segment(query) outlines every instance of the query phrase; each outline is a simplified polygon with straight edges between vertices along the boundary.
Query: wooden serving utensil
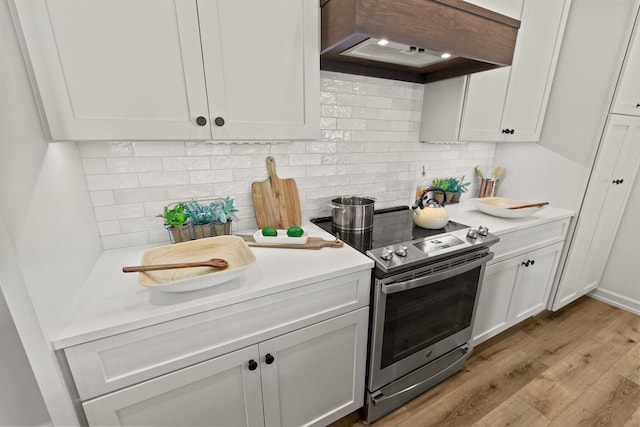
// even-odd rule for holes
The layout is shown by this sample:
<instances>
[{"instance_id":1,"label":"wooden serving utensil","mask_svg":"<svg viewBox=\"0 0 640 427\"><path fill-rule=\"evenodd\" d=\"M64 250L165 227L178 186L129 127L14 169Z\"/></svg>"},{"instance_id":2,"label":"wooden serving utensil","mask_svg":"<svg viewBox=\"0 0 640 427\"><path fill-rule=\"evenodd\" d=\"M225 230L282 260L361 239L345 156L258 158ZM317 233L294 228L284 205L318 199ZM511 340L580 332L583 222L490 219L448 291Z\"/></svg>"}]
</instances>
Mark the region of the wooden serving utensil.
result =
<instances>
[{"instance_id":1,"label":"wooden serving utensil","mask_svg":"<svg viewBox=\"0 0 640 427\"><path fill-rule=\"evenodd\" d=\"M197 262L178 263L135 266L123 267L122 271L126 273L129 272L139 272L160 270L184 268L197 267L210 267L223 269L229 266L226 260L219 258L214 258L209 260Z\"/></svg>"},{"instance_id":2,"label":"wooden serving utensil","mask_svg":"<svg viewBox=\"0 0 640 427\"><path fill-rule=\"evenodd\" d=\"M514 210L526 208L535 207L541 207L549 204L549 202L542 202L540 203L528 204L511 207L505 209Z\"/></svg>"}]
</instances>

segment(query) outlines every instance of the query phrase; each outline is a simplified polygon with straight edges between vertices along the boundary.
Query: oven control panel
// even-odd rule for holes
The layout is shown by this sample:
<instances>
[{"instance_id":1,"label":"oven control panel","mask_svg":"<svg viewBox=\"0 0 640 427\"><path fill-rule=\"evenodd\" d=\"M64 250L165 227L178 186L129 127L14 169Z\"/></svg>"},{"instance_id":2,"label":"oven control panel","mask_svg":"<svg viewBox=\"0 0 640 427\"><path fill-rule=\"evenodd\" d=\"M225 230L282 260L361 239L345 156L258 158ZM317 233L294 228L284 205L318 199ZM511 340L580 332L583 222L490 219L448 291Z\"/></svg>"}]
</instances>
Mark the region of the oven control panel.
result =
<instances>
[{"instance_id":1,"label":"oven control panel","mask_svg":"<svg viewBox=\"0 0 640 427\"><path fill-rule=\"evenodd\" d=\"M489 232L488 228L483 225L476 228L466 228L450 232L415 240L368 250L367 255L375 260L377 269L386 274L402 269L416 267L480 246L488 247L498 242L499 238Z\"/></svg>"}]
</instances>

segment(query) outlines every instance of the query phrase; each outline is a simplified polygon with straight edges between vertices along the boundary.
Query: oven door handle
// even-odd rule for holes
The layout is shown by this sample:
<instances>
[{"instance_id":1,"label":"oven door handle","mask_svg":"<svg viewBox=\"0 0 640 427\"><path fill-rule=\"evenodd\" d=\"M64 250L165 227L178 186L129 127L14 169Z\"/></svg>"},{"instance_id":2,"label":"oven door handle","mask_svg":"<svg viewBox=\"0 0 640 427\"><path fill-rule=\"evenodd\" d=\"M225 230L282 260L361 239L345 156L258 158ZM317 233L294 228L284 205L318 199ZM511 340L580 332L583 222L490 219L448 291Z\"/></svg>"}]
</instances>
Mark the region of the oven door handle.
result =
<instances>
[{"instance_id":1,"label":"oven door handle","mask_svg":"<svg viewBox=\"0 0 640 427\"><path fill-rule=\"evenodd\" d=\"M440 370L433 375L417 383L407 387L401 390L389 395L383 395L379 394L371 397L371 400L374 406L387 400L391 399L415 389L420 388L422 385L427 383L440 374L449 370L455 365L460 362L461 359L468 357L467 354L470 350L470 346L466 345L458 349L461 353L460 357L457 358L450 364L445 368Z\"/></svg>"},{"instance_id":2,"label":"oven door handle","mask_svg":"<svg viewBox=\"0 0 640 427\"><path fill-rule=\"evenodd\" d=\"M411 289L420 287L451 278L471 270L486 263L493 258L494 254L491 252L487 252L484 256L461 266L443 271L435 274L428 275L407 281L382 285L381 289L384 294L391 294L404 291Z\"/></svg>"}]
</instances>

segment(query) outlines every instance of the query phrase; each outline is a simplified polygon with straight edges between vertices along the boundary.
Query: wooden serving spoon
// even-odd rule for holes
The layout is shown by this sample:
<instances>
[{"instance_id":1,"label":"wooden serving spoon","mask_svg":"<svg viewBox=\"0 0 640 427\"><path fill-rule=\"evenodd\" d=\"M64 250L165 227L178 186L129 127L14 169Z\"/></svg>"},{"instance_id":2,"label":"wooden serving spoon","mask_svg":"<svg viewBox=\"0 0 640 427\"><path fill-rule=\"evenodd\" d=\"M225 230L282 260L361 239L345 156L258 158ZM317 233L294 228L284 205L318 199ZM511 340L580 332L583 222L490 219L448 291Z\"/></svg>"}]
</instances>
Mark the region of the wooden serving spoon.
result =
<instances>
[{"instance_id":1,"label":"wooden serving spoon","mask_svg":"<svg viewBox=\"0 0 640 427\"><path fill-rule=\"evenodd\" d=\"M545 206L549 204L549 202L542 202L540 203L528 204L511 207L505 209L514 210L526 208L535 207L540 207Z\"/></svg>"},{"instance_id":2,"label":"wooden serving spoon","mask_svg":"<svg viewBox=\"0 0 640 427\"><path fill-rule=\"evenodd\" d=\"M219 258L214 258L206 261L182 263L166 264L135 266L123 267L122 271L126 273L129 272L139 272L160 270L184 268L195 267L210 267L223 269L229 266L226 260Z\"/></svg>"}]
</instances>

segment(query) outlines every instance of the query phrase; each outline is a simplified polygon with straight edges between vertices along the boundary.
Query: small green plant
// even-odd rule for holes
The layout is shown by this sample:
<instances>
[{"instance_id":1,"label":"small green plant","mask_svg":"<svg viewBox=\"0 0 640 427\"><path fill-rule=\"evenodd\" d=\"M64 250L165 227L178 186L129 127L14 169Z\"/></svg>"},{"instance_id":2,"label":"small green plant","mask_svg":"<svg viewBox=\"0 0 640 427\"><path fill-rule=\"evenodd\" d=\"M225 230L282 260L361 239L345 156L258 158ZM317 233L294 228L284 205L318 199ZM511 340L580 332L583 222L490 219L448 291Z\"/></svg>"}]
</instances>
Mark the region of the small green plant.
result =
<instances>
[{"instance_id":1,"label":"small green plant","mask_svg":"<svg viewBox=\"0 0 640 427\"><path fill-rule=\"evenodd\" d=\"M467 188L470 184L470 182L464 182L464 175L460 178L451 177L443 179L433 179L431 186L442 188L445 192L456 193L463 193L467 191Z\"/></svg>"},{"instance_id":2,"label":"small green plant","mask_svg":"<svg viewBox=\"0 0 640 427\"><path fill-rule=\"evenodd\" d=\"M220 213L218 221L221 223L225 223L233 219L237 219L234 214L238 211L235 208L233 199L227 196L222 203L219 204L220 208Z\"/></svg>"},{"instance_id":3,"label":"small green plant","mask_svg":"<svg viewBox=\"0 0 640 427\"><path fill-rule=\"evenodd\" d=\"M444 191L446 192L450 192L451 191L449 188L450 183L449 183L448 179L433 179L431 183L431 186L440 188Z\"/></svg>"},{"instance_id":4,"label":"small green plant","mask_svg":"<svg viewBox=\"0 0 640 427\"><path fill-rule=\"evenodd\" d=\"M183 203L177 203L174 207L170 209L166 206L164 208L164 215L161 216L164 218L164 225L167 227L182 227L187 221L189 217L185 211L185 207Z\"/></svg>"},{"instance_id":5,"label":"small green plant","mask_svg":"<svg viewBox=\"0 0 640 427\"><path fill-rule=\"evenodd\" d=\"M184 203L185 210L192 223L195 225L202 225L214 222L217 214L215 210L215 202L207 205L201 205L197 200L193 200Z\"/></svg>"},{"instance_id":6,"label":"small green plant","mask_svg":"<svg viewBox=\"0 0 640 427\"><path fill-rule=\"evenodd\" d=\"M470 184L470 182L463 182L464 180L464 176L460 177L462 178L449 178L447 179L449 183L449 191L452 192L463 193L467 191L467 188Z\"/></svg>"}]
</instances>

